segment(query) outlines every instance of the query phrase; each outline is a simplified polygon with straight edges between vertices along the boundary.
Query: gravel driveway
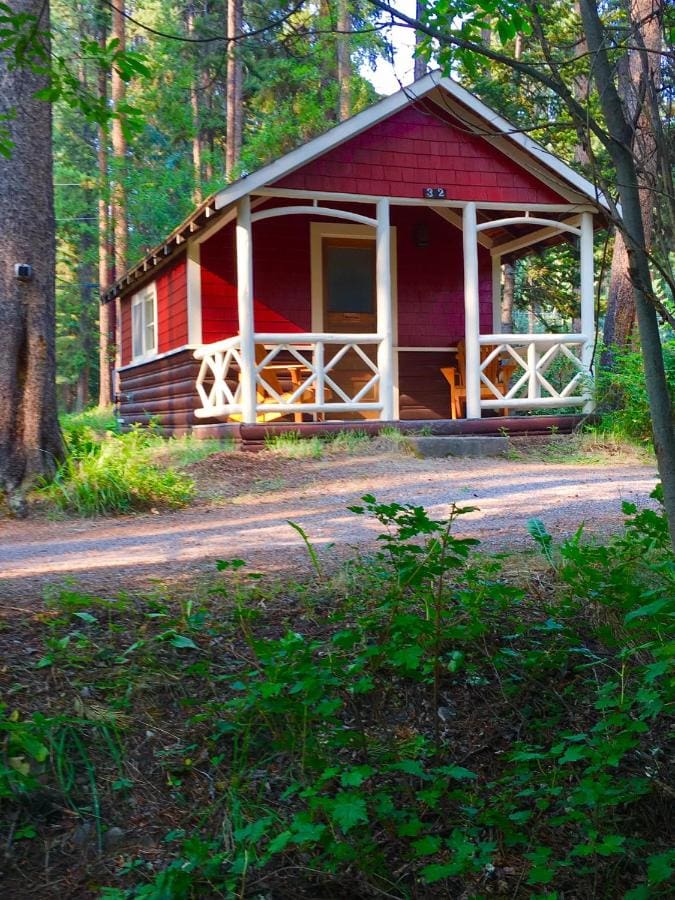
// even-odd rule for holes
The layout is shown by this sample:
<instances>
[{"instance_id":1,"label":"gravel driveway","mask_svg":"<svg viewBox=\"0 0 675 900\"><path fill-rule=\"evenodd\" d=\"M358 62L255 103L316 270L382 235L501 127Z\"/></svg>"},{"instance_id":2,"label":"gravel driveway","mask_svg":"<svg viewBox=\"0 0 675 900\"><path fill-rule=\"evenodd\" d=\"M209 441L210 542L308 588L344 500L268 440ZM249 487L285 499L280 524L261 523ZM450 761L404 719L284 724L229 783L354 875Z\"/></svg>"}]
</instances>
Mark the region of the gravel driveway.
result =
<instances>
[{"instance_id":1,"label":"gravel driveway","mask_svg":"<svg viewBox=\"0 0 675 900\"><path fill-rule=\"evenodd\" d=\"M606 533L620 528L622 498L644 504L656 481L654 466L608 462L602 465L548 463L505 459L460 459L424 460L390 451L371 450L357 455L337 454L317 460L292 460L268 454L221 453L191 467L200 489L200 498L190 509L97 520L0 520L0 610L24 607L39 601L48 586L69 583L102 595L123 589L146 588L158 579L189 582L213 570L214 559L239 557L266 571L297 571L307 567L306 555L300 537L286 522L290 519L300 524L328 560L348 552L349 545L371 546L378 525L345 510L368 491L381 500L422 504L435 516L444 517L452 501L480 508L458 520L456 533L478 537L492 549L520 549L532 546L525 527L529 517L540 517L555 536L569 535L584 520L590 533Z\"/></svg>"}]
</instances>

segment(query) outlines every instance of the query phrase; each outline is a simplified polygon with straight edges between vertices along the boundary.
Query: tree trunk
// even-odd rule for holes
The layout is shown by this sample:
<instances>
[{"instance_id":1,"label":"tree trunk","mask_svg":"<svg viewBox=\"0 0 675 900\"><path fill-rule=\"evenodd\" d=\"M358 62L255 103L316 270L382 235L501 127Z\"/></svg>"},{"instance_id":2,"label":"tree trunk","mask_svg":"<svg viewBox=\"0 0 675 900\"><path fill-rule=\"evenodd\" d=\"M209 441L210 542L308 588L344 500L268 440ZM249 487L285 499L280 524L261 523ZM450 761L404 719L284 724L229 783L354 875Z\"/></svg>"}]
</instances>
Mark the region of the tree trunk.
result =
<instances>
[{"instance_id":1,"label":"tree trunk","mask_svg":"<svg viewBox=\"0 0 675 900\"><path fill-rule=\"evenodd\" d=\"M230 180L239 161L242 141L242 68L239 53L238 42L233 39L241 34L242 16L242 0L227 0L227 76L226 99L226 178Z\"/></svg>"},{"instance_id":2,"label":"tree trunk","mask_svg":"<svg viewBox=\"0 0 675 900\"><path fill-rule=\"evenodd\" d=\"M125 100L126 92L125 82L113 67L111 79L111 96L114 115L111 128L113 164L113 176L111 196L112 202L112 222L114 242L114 278L120 278L126 270L128 262L128 231L126 190L124 182L127 150L127 144L119 111ZM111 37L119 39L119 50L126 49L125 0L117 0L113 8ZM121 305L117 298L114 309L115 329L115 363L117 369L121 363ZM113 385L114 392L118 389Z\"/></svg>"},{"instance_id":3,"label":"tree trunk","mask_svg":"<svg viewBox=\"0 0 675 900\"><path fill-rule=\"evenodd\" d=\"M501 327L503 333L513 333L513 308L515 285L515 269L513 264L507 263L502 266L503 280L503 284L501 310Z\"/></svg>"},{"instance_id":4,"label":"tree trunk","mask_svg":"<svg viewBox=\"0 0 675 900\"><path fill-rule=\"evenodd\" d=\"M675 549L675 432L671 399L666 377L656 309L650 298L654 296L645 236L639 174L631 150L631 128L612 78L613 70L607 54L602 27L595 0L580 0L582 18L589 48L593 56L593 76L596 81L602 110L610 137L608 149L616 170L616 181L622 209L622 222L628 255L629 269L634 295L652 425L655 452L664 493L664 507L668 518L671 541Z\"/></svg>"},{"instance_id":5,"label":"tree trunk","mask_svg":"<svg viewBox=\"0 0 675 900\"><path fill-rule=\"evenodd\" d=\"M337 0L337 77L339 90L338 117L341 122L347 119L351 116L351 78L352 74L349 38L349 32L351 25L348 0Z\"/></svg>"},{"instance_id":6,"label":"tree trunk","mask_svg":"<svg viewBox=\"0 0 675 900\"><path fill-rule=\"evenodd\" d=\"M53 474L65 454L58 421L55 378L55 232L51 135L51 106L34 98L35 92L45 88L45 81L25 67L9 68L9 54L0 54L0 114L18 113L6 122L13 145L11 158L0 157L0 221L3 225L0 246L0 487L16 515L26 515L25 494L36 478ZM41 31L48 31L48 5L41 0L8 0L12 14L28 14L38 17ZM32 273L27 278L17 277L16 265L32 266Z\"/></svg>"},{"instance_id":7,"label":"tree trunk","mask_svg":"<svg viewBox=\"0 0 675 900\"><path fill-rule=\"evenodd\" d=\"M628 118L637 123L633 133L632 150L638 166L641 212L646 248L652 247L654 192L658 175L658 156L649 103L640 96L647 81L655 85L659 82L660 51L662 46L661 19L663 0L632 0L630 11L633 26L640 34L647 52L645 60L639 50L632 50L624 65L619 70L619 85ZM607 308L603 338L606 349L602 364L611 365L611 346L625 347L630 344L635 324L636 310L627 249L622 234L617 231L613 250Z\"/></svg>"},{"instance_id":8,"label":"tree trunk","mask_svg":"<svg viewBox=\"0 0 675 900\"><path fill-rule=\"evenodd\" d=\"M192 116L192 138L193 182L193 199L196 205L203 200L202 188L201 128L200 123L197 64L197 58L192 58L193 69L190 80L190 101ZM194 35L194 9L191 3L187 6L187 30L189 37Z\"/></svg>"},{"instance_id":9,"label":"tree trunk","mask_svg":"<svg viewBox=\"0 0 675 900\"><path fill-rule=\"evenodd\" d=\"M108 287L110 277L109 188L108 155L108 133L105 127L99 125L97 154L98 170L98 269L99 295ZM114 307L111 303L99 304L99 397L98 401L100 406L109 406L112 401L112 359L111 350L114 350ZM102 71L99 75L99 96L102 101L107 102L107 74ZM103 30L99 38L99 43L104 47L106 39Z\"/></svg>"},{"instance_id":10,"label":"tree trunk","mask_svg":"<svg viewBox=\"0 0 675 900\"><path fill-rule=\"evenodd\" d=\"M428 71L426 61L418 55L414 56L414 79L416 80L426 75ZM415 16L417 20L421 20L424 10L424 4L423 0L416 0ZM415 48L417 52L424 35L419 30L415 30Z\"/></svg>"}]
</instances>

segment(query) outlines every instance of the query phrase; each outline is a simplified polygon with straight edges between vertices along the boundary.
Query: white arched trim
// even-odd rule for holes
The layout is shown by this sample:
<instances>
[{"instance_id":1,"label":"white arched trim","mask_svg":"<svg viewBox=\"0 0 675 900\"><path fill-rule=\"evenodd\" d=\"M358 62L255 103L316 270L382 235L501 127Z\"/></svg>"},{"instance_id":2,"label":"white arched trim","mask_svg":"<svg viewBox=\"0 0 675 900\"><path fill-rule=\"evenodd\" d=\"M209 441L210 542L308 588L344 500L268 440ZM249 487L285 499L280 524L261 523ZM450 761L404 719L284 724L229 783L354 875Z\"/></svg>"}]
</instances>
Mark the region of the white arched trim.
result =
<instances>
[{"instance_id":1,"label":"white arched trim","mask_svg":"<svg viewBox=\"0 0 675 900\"><path fill-rule=\"evenodd\" d=\"M512 225L538 225L551 227L557 230L571 233L580 236L581 234L581 229L558 221L544 218L524 216L500 219L479 224L476 228L477 233L493 228L500 227L506 227Z\"/></svg>"},{"instance_id":2,"label":"white arched trim","mask_svg":"<svg viewBox=\"0 0 675 900\"><path fill-rule=\"evenodd\" d=\"M324 216L333 218L342 219L376 228L378 220L345 210L316 206L287 206L282 207L269 209L254 213L250 218L253 223L266 219L287 215L305 215Z\"/></svg>"}]
</instances>

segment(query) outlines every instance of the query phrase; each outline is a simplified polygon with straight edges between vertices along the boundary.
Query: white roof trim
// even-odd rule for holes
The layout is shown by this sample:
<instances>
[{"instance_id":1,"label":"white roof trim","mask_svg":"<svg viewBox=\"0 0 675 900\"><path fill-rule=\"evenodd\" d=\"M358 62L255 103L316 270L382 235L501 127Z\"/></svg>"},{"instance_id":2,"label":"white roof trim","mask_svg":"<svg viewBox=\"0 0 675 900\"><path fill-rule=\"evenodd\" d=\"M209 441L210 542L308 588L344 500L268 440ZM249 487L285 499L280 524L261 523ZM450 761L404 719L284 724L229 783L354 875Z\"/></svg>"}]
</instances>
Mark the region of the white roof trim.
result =
<instances>
[{"instance_id":1,"label":"white roof trim","mask_svg":"<svg viewBox=\"0 0 675 900\"><path fill-rule=\"evenodd\" d=\"M315 159L430 93L440 86L452 97L469 108L487 123L499 135L503 135L530 154L574 188L595 203L609 210L609 205L599 190L593 184L531 138L517 131L515 127L450 78L441 76L435 71L334 127L324 134L312 140L248 176L243 177L215 195L215 208L220 209L232 205L244 196L272 183Z\"/></svg>"}]
</instances>

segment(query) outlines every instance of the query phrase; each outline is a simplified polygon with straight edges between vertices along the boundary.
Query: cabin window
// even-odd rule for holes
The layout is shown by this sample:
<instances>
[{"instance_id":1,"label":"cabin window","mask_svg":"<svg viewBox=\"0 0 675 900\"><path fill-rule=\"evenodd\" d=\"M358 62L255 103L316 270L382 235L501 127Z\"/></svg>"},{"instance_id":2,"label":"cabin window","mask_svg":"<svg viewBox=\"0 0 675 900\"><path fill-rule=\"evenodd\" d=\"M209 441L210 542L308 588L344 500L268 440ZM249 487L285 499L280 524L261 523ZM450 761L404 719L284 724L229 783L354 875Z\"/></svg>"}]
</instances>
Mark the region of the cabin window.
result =
<instances>
[{"instance_id":1,"label":"cabin window","mask_svg":"<svg viewBox=\"0 0 675 900\"><path fill-rule=\"evenodd\" d=\"M134 295L132 299L132 356L134 360L141 359L153 355L157 352L157 299L155 282Z\"/></svg>"}]
</instances>

